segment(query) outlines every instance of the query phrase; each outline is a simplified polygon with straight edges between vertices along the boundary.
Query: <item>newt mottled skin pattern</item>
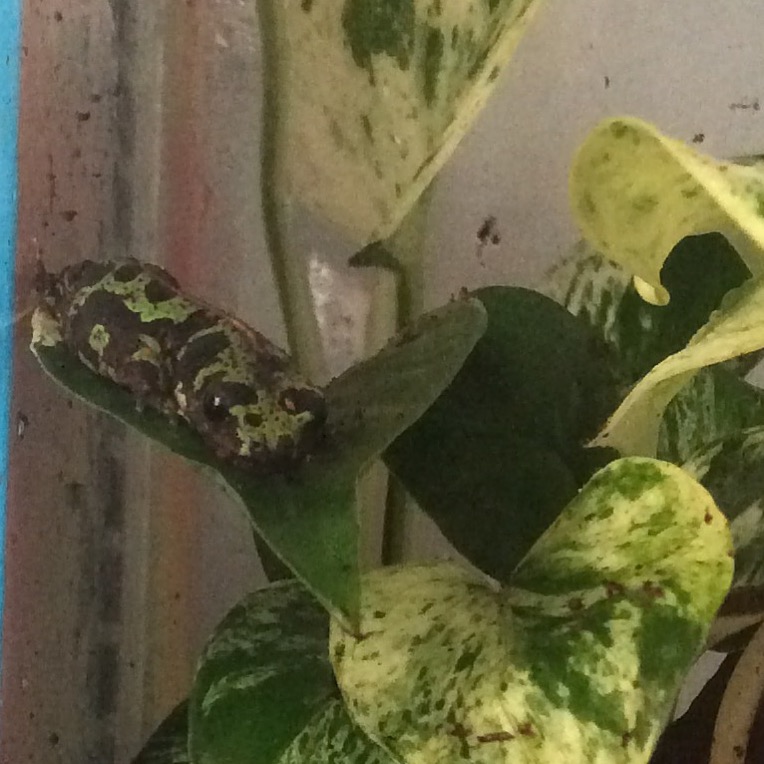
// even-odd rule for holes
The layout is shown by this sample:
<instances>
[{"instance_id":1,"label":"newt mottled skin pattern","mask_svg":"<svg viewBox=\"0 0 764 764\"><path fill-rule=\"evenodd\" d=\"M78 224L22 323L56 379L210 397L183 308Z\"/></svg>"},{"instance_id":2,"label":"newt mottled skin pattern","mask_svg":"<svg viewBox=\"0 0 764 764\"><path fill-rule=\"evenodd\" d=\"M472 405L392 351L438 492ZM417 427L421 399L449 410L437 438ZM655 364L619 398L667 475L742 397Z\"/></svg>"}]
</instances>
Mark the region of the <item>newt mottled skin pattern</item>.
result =
<instances>
[{"instance_id":1,"label":"newt mottled skin pattern","mask_svg":"<svg viewBox=\"0 0 764 764\"><path fill-rule=\"evenodd\" d=\"M41 269L37 287L40 298L38 311L55 330L56 337L89 368L133 393L138 406L149 406L170 416L178 416L190 423L217 457L243 467L274 472L291 468L315 450L323 436L326 412L322 391L298 377L287 354L255 330L230 315L182 292L174 277L157 266L130 259L118 261L82 261L52 275Z\"/></svg>"}]
</instances>

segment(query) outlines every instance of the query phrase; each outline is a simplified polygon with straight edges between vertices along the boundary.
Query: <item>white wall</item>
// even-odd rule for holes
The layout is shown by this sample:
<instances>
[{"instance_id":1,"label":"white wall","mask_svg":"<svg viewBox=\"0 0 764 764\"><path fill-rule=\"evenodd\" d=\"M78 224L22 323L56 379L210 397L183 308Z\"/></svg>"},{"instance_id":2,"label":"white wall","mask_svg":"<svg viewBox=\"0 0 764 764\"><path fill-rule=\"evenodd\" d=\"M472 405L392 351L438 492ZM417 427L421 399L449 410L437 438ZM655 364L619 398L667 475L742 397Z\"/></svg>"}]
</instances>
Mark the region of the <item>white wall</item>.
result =
<instances>
[{"instance_id":1,"label":"white wall","mask_svg":"<svg viewBox=\"0 0 764 764\"><path fill-rule=\"evenodd\" d=\"M724 3L689 0L548 0L472 134L465 140L443 175L435 206L429 301L436 305L461 286L534 280L575 238L566 200L567 171L577 145L596 122L607 116L630 114L651 120L668 133L688 141L701 132L706 137L701 148L719 156L764 152L764 46L762 40L764 5L758 0L728 0ZM475 234L484 216L495 215L502 235L502 245L485 251L481 262L477 260Z\"/></svg>"}]
</instances>

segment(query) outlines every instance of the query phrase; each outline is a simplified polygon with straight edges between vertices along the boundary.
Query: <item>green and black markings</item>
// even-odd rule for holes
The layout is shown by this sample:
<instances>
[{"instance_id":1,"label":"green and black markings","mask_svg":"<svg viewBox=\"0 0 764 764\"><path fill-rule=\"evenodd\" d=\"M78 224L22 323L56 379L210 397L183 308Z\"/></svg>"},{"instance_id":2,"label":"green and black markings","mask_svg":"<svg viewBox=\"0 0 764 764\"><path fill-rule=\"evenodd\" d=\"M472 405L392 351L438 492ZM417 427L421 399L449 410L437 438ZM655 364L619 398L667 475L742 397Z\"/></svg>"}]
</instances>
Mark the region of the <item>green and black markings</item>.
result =
<instances>
[{"instance_id":1,"label":"green and black markings","mask_svg":"<svg viewBox=\"0 0 764 764\"><path fill-rule=\"evenodd\" d=\"M322 391L303 380L293 369L289 356L261 334L229 314L182 292L176 280L160 267L129 259L117 261L83 261L66 267L58 274L49 274L41 267L37 282L39 303L35 313L36 341L51 344L62 343L90 369L133 393L138 407L147 406L190 423L217 457L242 467L271 472L289 469L314 452L324 435L326 408Z\"/></svg>"}]
</instances>

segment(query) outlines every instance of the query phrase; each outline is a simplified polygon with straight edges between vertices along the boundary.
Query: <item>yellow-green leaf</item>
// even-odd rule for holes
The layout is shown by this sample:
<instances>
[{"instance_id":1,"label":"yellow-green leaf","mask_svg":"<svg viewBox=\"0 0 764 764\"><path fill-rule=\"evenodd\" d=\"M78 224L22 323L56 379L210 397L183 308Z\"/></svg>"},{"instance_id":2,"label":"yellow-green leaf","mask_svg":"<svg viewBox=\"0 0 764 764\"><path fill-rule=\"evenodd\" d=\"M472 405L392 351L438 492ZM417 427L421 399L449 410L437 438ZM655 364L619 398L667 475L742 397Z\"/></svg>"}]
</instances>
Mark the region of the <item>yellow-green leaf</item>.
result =
<instances>
[{"instance_id":1,"label":"yellow-green leaf","mask_svg":"<svg viewBox=\"0 0 764 764\"><path fill-rule=\"evenodd\" d=\"M329 638L335 672L349 711L366 733L406 764L436 764L459 761L487 764L644 764L666 722L683 677L702 648L711 621L726 593L733 575L729 527L708 493L681 468L651 459L629 458L613 462L594 476L518 566L508 586L502 590L451 564L379 570L364 580L360 638L349 634L335 621Z\"/></svg>"},{"instance_id":2,"label":"yellow-green leaf","mask_svg":"<svg viewBox=\"0 0 764 764\"><path fill-rule=\"evenodd\" d=\"M726 296L717 312L712 315L708 323L700 329L684 349L670 356L656 366L638 382L594 441L594 445L614 447L623 454L654 456L657 450L661 423L665 409L682 387L702 368L764 348L764 277L748 282Z\"/></svg>"},{"instance_id":3,"label":"yellow-green leaf","mask_svg":"<svg viewBox=\"0 0 764 764\"><path fill-rule=\"evenodd\" d=\"M571 200L580 226L589 240L604 255L633 272L641 296L655 304L665 304L670 298L659 278L662 265L677 242L688 235L719 230L734 245L754 277L737 290L729 293L709 322L699 330L686 347L657 365L634 387L594 443L611 446L626 454L655 455L662 413L673 397L698 369L764 348L764 218L764 167L717 162L660 133L652 126L637 119L619 119L604 122L590 134L578 153L571 175Z\"/></svg>"},{"instance_id":4,"label":"yellow-green leaf","mask_svg":"<svg viewBox=\"0 0 764 764\"><path fill-rule=\"evenodd\" d=\"M284 142L289 148L286 171L297 196L365 242L390 234L446 161L489 96L500 71L513 52L540 0L344 0L335 2L267 0L274 29L263 30L276 37L279 72L278 107Z\"/></svg>"},{"instance_id":5,"label":"yellow-green leaf","mask_svg":"<svg viewBox=\"0 0 764 764\"><path fill-rule=\"evenodd\" d=\"M667 303L669 296L659 280L662 265L678 241L689 235L717 231L722 233L730 240L755 276L764 273L764 259L760 250L764 245L764 164L750 166L717 161L695 151L680 141L665 136L649 123L633 118L605 120L592 131L578 152L571 172L570 195L577 221L588 240L604 255L625 267L636 276L643 298L656 304Z\"/></svg>"}]
</instances>

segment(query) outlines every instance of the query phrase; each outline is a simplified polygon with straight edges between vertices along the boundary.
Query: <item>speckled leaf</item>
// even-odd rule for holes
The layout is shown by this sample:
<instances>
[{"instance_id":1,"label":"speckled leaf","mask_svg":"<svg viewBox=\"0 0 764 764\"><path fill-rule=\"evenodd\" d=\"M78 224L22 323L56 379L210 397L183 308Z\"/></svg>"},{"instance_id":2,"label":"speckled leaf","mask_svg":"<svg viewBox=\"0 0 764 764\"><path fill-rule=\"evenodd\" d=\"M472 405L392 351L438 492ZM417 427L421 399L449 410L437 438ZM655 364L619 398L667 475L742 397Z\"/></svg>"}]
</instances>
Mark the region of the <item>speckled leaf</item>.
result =
<instances>
[{"instance_id":1,"label":"speckled leaf","mask_svg":"<svg viewBox=\"0 0 764 764\"><path fill-rule=\"evenodd\" d=\"M587 324L611 346L619 361L625 383L631 385L666 357L682 349L719 306L724 295L750 277L750 272L730 244L719 234L713 233L687 237L675 246L664 265L660 278L671 296L669 305L657 306L644 301L635 288L629 272L598 254L586 243L579 244L574 253L551 271L542 290Z\"/></svg>"},{"instance_id":2,"label":"speckled leaf","mask_svg":"<svg viewBox=\"0 0 764 764\"><path fill-rule=\"evenodd\" d=\"M130 394L86 368L58 344L48 346L44 330L38 322L32 347L46 372L76 396L114 416L178 454L211 469L242 502L258 534L329 610L347 622L355 621L358 605L358 523L355 492L358 475L390 442L425 411L456 374L485 327L485 312L476 301L457 301L426 315L373 358L352 368L330 383L325 391L329 413L329 443L294 475L255 475L221 462L206 451L200 439L185 424L172 422L148 408L139 413Z\"/></svg>"},{"instance_id":3,"label":"speckled leaf","mask_svg":"<svg viewBox=\"0 0 764 764\"><path fill-rule=\"evenodd\" d=\"M725 595L732 576L730 536L726 523L707 492L682 470L665 462L635 458L618 460L597 473L519 565L508 588L498 590L453 565L381 570L364 580L361 639L354 638L333 622L330 641L335 672L352 715L370 736L408 764L472 760L484 764L550 764L639 764L647 762L684 676L703 645L710 622Z\"/></svg>"},{"instance_id":4,"label":"speckled leaf","mask_svg":"<svg viewBox=\"0 0 764 764\"><path fill-rule=\"evenodd\" d=\"M160 725L131 764L191 764L188 748L188 704L186 700L175 708L171 713Z\"/></svg>"},{"instance_id":5,"label":"speckled leaf","mask_svg":"<svg viewBox=\"0 0 764 764\"><path fill-rule=\"evenodd\" d=\"M744 282L751 274L720 233L686 237L674 249L664 264L661 277L672 298L668 305L658 306L645 302L637 292L627 271L593 251L590 246L581 242L574 253L551 271L544 286L544 293L556 300L589 326L611 347L617 360L617 373L624 390L666 357L682 349L718 306L726 293ZM756 353L727 363L702 370L682 388L665 410L660 430L657 457L680 464L705 445L723 436L757 424L764 424L764 394L739 377L752 368L760 356Z\"/></svg>"},{"instance_id":6,"label":"speckled leaf","mask_svg":"<svg viewBox=\"0 0 764 764\"><path fill-rule=\"evenodd\" d=\"M634 387L595 442L613 447L625 454L655 455L662 413L669 401L699 368L764 348L764 281L760 280L764 271L764 168L716 162L661 134L647 123L634 119L607 120L592 132L578 153L571 175L571 197L576 216L585 235L598 251L635 274L637 291L648 301L663 305L669 298L661 279L661 267L675 244L688 235L719 230L735 248L754 277L745 284L727 295L720 308L684 349L661 362Z\"/></svg>"},{"instance_id":7,"label":"speckled leaf","mask_svg":"<svg viewBox=\"0 0 764 764\"><path fill-rule=\"evenodd\" d=\"M764 425L764 392L758 388L741 379L734 373L720 366L703 369L683 387L666 408L661 426L658 447L658 457L677 464L682 464L697 452L723 437L737 434L742 430L759 425Z\"/></svg>"},{"instance_id":8,"label":"speckled leaf","mask_svg":"<svg viewBox=\"0 0 764 764\"><path fill-rule=\"evenodd\" d=\"M387 755L367 738L350 720L335 682L328 656L328 615L295 580L277 584L248 596L230 611L218 627L202 653L190 700L190 750L195 764L393 764Z\"/></svg>"},{"instance_id":9,"label":"speckled leaf","mask_svg":"<svg viewBox=\"0 0 764 764\"><path fill-rule=\"evenodd\" d=\"M424 415L386 450L385 461L415 498L420 507L432 517L452 544L478 567L502 581L597 467L609 457L581 447L615 408L617 399L605 352L589 329L550 299L528 289L493 286L473 294L484 303L489 319L487 330L448 389Z\"/></svg>"},{"instance_id":10,"label":"speckled leaf","mask_svg":"<svg viewBox=\"0 0 764 764\"><path fill-rule=\"evenodd\" d=\"M286 159L293 188L300 198L365 242L388 236L393 231L454 150L490 94L500 71L510 57L541 0L462 0L453 3L436 0L339 0L335 2L270 0L275 29L266 32L277 36L281 89L278 96L284 143L291 148Z\"/></svg>"},{"instance_id":11,"label":"speckled leaf","mask_svg":"<svg viewBox=\"0 0 764 764\"><path fill-rule=\"evenodd\" d=\"M684 466L686 470L700 481L710 492L730 523L735 551L735 586L764 586L764 426L758 426L729 435L714 442L688 460Z\"/></svg>"},{"instance_id":12,"label":"speckled leaf","mask_svg":"<svg viewBox=\"0 0 764 764\"><path fill-rule=\"evenodd\" d=\"M728 293L719 309L695 335L684 349L670 356L653 368L631 391L594 441L593 445L614 447L623 454L652 455L657 453L660 430L666 408L679 391L692 379L699 369L756 351L764 346L764 279L751 279L741 287Z\"/></svg>"},{"instance_id":13,"label":"speckled leaf","mask_svg":"<svg viewBox=\"0 0 764 764\"><path fill-rule=\"evenodd\" d=\"M658 304L667 302L669 296L661 280L661 267L678 241L689 235L717 231L724 234L740 254L754 276L764 273L764 262L760 250L764 242L764 164L748 165L719 162L697 152L685 144L661 134L655 127L638 119L622 118L604 121L590 133L576 156L571 173L571 200L577 220L587 238L597 250L638 277L641 294L647 299Z\"/></svg>"}]
</instances>

